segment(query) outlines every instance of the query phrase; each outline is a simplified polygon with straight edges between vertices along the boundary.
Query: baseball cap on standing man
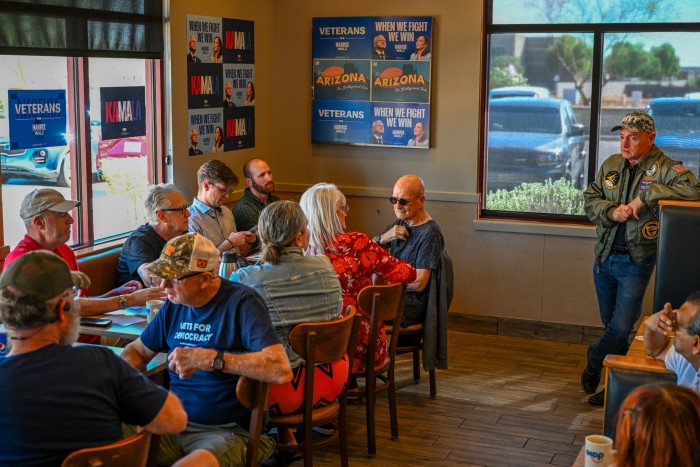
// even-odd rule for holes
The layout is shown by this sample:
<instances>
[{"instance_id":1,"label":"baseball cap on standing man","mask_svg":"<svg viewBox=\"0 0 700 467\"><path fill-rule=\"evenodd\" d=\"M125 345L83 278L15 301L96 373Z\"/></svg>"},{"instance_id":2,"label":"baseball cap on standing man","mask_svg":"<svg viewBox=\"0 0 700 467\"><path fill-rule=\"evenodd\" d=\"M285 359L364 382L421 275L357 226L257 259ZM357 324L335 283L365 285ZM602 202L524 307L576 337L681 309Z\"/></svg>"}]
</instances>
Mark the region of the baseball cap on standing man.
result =
<instances>
[{"instance_id":1,"label":"baseball cap on standing man","mask_svg":"<svg viewBox=\"0 0 700 467\"><path fill-rule=\"evenodd\" d=\"M613 132L621 129L625 129L632 132L643 132L656 133L654 119L644 111L635 111L625 115L620 124L612 128Z\"/></svg>"},{"instance_id":2,"label":"baseball cap on standing man","mask_svg":"<svg viewBox=\"0 0 700 467\"><path fill-rule=\"evenodd\" d=\"M47 188L43 189L36 189L26 195L21 205L20 213L20 217L25 220L30 218L47 210L61 213L65 213L70 211L77 206L80 205L80 201L66 200L61 193L54 189Z\"/></svg>"}]
</instances>

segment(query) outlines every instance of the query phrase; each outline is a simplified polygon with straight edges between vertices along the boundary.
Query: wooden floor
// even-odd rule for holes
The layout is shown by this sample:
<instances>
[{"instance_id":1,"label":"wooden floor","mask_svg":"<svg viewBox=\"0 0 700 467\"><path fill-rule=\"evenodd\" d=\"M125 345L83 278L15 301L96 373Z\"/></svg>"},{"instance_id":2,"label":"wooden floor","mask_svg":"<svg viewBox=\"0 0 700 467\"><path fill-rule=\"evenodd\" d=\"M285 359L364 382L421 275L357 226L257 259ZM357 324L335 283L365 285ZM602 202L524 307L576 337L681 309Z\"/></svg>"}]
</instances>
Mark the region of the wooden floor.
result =
<instances>
[{"instance_id":1,"label":"wooden floor","mask_svg":"<svg viewBox=\"0 0 700 467\"><path fill-rule=\"evenodd\" d=\"M431 465L516 466L571 465L580 450L586 435L602 431L602 410L589 405L578 381L585 364L586 346L521 338L459 332L450 332L449 349L450 370L437 371L438 399L429 399L427 375L423 375L419 385L412 384L410 355L401 356L397 364L399 439L392 442L389 431L389 419L386 396L380 397L377 404L377 455L375 459L367 459L364 404L349 406L349 446L351 466ZM338 448L336 443L315 452L314 465L339 466ZM292 466L302 466L304 461L297 461Z\"/></svg>"}]
</instances>

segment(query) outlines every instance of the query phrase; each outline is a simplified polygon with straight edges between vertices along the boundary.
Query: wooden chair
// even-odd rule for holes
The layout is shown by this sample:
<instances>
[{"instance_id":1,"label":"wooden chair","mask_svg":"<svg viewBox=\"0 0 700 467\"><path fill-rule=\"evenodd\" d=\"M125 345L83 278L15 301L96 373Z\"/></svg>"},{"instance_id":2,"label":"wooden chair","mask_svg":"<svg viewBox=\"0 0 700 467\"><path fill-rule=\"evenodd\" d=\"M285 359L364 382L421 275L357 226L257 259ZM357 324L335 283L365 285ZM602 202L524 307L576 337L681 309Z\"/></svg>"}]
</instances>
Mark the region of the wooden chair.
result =
<instances>
[{"instance_id":1,"label":"wooden chair","mask_svg":"<svg viewBox=\"0 0 700 467\"><path fill-rule=\"evenodd\" d=\"M644 384L658 384L667 383L676 384L676 374L666 368L663 361L647 357L637 357L629 356L609 355L604 359L605 375L605 394L603 428L603 434L614 439L615 435L615 422L618 410L625 398L636 388Z\"/></svg>"},{"instance_id":2,"label":"wooden chair","mask_svg":"<svg viewBox=\"0 0 700 467\"><path fill-rule=\"evenodd\" d=\"M400 332L402 339L397 342L396 354L399 355L407 353L412 353L413 371L413 380L414 384L418 384L420 379L420 367L421 363L420 356L420 352L423 348L422 344L424 328L423 322L406 327L401 327ZM430 394L430 398L435 399L437 394L436 387L436 378L435 369L429 369ZM393 335L393 326L386 325L386 329L387 335Z\"/></svg>"},{"instance_id":3,"label":"wooden chair","mask_svg":"<svg viewBox=\"0 0 700 467\"><path fill-rule=\"evenodd\" d=\"M243 406L251 410L250 424L248 429L249 435L247 446L246 459L246 467L254 467L258 465L261 432L264 422L264 417L267 410L271 386L271 383L264 382L243 376L241 376L237 384L236 391L237 398Z\"/></svg>"},{"instance_id":4,"label":"wooden chair","mask_svg":"<svg viewBox=\"0 0 700 467\"><path fill-rule=\"evenodd\" d=\"M114 443L102 446L77 450L68 455L62 463L62 467L120 467L124 466L137 467L144 467L156 464L151 464L157 456L159 436L150 433L144 430ZM155 454L149 457L149 453L155 449Z\"/></svg>"},{"instance_id":5,"label":"wooden chair","mask_svg":"<svg viewBox=\"0 0 700 467\"><path fill-rule=\"evenodd\" d=\"M303 412L298 414L275 416L269 417L269 424L277 427L280 438L277 448L284 451L297 452L302 451L304 456L304 466L313 466L313 448L327 445L335 439L339 438L341 462L342 467L348 467L346 420L346 409L348 384L346 384L338 399L329 405L317 408L313 408L314 366L318 363L331 363L341 359L347 353L349 361L348 382L351 374L360 318L353 309L344 317L333 321L298 324L291 332L289 338L292 349L306 360L304 400ZM332 423L337 427L330 437L314 443L312 436L312 427ZM286 434L288 429L297 429L299 445L289 444Z\"/></svg>"},{"instance_id":6,"label":"wooden chair","mask_svg":"<svg viewBox=\"0 0 700 467\"><path fill-rule=\"evenodd\" d=\"M365 378L366 382L364 389L366 404L366 413L368 452L369 458L374 458L376 454L375 415L376 396L378 392L388 391L391 426L391 438L394 440L398 438L398 426L394 377L395 357L400 327L396 329L388 345L386 360L379 366L373 365L376 348L376 338L380 321L392 321L400 324L403 313L406 284L395 284L391 285L374 285L366 287L359 293L357 299L359 307L370 315L370 327L368 347L368 355L370 360L367 365L367 371L363 374L354 374L355 378Z\"/></svg>"}]
</instances>

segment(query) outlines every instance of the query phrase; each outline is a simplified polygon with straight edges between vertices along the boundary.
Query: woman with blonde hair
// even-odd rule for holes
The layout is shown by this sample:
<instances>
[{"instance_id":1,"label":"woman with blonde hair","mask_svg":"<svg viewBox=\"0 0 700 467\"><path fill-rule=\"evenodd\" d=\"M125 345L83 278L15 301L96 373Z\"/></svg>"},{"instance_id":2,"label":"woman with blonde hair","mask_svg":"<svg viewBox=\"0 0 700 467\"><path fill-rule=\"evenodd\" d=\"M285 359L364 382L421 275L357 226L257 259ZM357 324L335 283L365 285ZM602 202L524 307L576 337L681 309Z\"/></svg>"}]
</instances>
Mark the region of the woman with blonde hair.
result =
<instances>
[{"instance_id":1,"label":"woman with blonde hair","mask_svg":"<svg viewBox=\"0 0 700 467\"><path fill-rule=\"evenodd\" d=\"M309 234L306 217L297 203L282 199L267 206L260 214L257 233L261 243L260 263L237 270L232 274L231 280L250 286L262 296L268 309L272 323L288 355L294 374L292 381L297 384L272 385L270 400L270 412L274 415L292 414L300 410L303 404L304 394L305 360L292 350L289 340L290 331L299 323L335 320L340 316L342 302L340 282L326 256L305 256L303 252L308 246ZM336 362L316 366L314 394L316 406L324 405L336 399L347 381L349 363L346 357Z\"/></svg>"},{"instance_id":2,"label":"woman with blonde hair","mask_svg":"<svg viewBox=\"0 0 700 467\"><path fill-rule=\"evenodd\" d=\"M615 446L617 451L614 464L618 467L687 467L700 466L700 450L697 445L700 435L700 395L685 387L667 384L663 385L653 385L649 384L635 389L624 401L617 415L616 436Z\"/></svg>"},{"instance_id":3,"label":"woman with blonde hair","mask_svg":"<svg viewBox=\"0 0 700 467\"><path fill-rule=\"evenodd\" d=\"M376 274L388 283L409 283L416 279L416 271L412 266L393 257L365 234L360 232L345 232L346 220L349 210L344 196L334 184L320 183L311 187L302 195L300 204L308 220L310 235L308 253L314 255L327 255L341 283L344 309L349 305L353 305L362 318L359 331L357 347L353 367L353 373L364 373L368 364L369 314L357 307L357 295L365 287L372 284L372 275ZM380 323L377 339L377 350L373 360L375 365L382 364L387 356L386 337L384 325Z\"/></svg>"}]
</instances>

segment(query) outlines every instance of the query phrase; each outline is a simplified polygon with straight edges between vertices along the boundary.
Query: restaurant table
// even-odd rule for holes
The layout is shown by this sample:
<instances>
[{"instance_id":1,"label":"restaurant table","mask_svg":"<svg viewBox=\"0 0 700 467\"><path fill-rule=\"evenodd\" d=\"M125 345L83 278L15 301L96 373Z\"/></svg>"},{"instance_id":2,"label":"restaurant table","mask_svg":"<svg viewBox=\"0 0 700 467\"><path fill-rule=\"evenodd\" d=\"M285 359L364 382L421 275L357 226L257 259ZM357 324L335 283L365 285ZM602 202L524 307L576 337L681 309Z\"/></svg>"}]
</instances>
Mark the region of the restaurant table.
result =
<instances>
[{"instance_id":1,"label":"restaurant table","mask_svg":"<svg viewBox=\"0 0 700 467\"><path fill-rule=\"evenodd\" d=\"M586 445L582 446L580 451L573 464L572 463L572 467L584 467L585 463L585 446Z\"/></svg>"},{"instance_id":2,"label":"restaurant table","mask_svg":"<svg viewBox=\"0 0 700 467\"><path fill-rule=\"evenodd\" d=\"M91 315L90 318L104 318L112 320L112 324L106 327L102 327L83 325L80 326L80 333L127 340L132 341L136 340L147 326L147 307L129 307L123 310L119 310L99 315Z\"/></svg>"}]
</instances>

